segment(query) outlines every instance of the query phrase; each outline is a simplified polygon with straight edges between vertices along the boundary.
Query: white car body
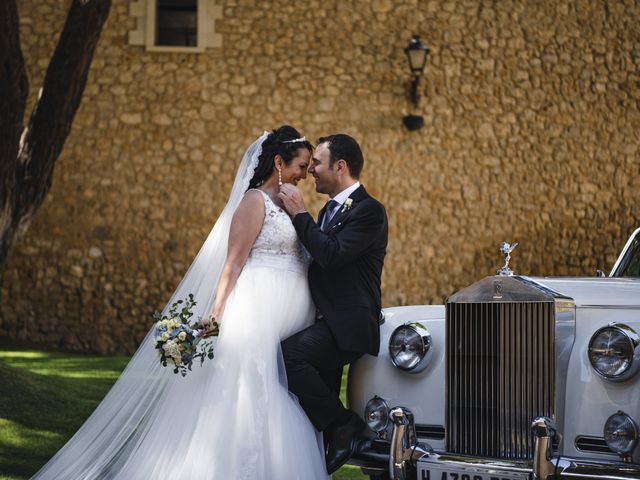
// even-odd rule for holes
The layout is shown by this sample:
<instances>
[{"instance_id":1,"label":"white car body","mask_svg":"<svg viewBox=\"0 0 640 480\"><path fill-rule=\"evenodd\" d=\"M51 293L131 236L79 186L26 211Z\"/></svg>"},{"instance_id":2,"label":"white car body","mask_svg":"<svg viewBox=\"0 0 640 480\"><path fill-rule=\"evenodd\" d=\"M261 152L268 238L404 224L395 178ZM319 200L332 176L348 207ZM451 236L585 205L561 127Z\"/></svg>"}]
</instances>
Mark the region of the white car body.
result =
<instances>
[{"instance_id":1,"label":"white car body","mask_svg":"<svg viewBox=\"0 0 640 480\"><path fill-rule=\"evenodd\" d=\"M364 356L350 367L348 391L349 406L365 419L365 407L372 398L379 397L386 402L390 410L400 407L409 412L411 428L416 427L418 451L426 446L427 453L417 455L415 445L404 445L390 425L385 431L378 433L378 444L389 443L389 451L365 452L352 462L376 478L418 478L446 471L437 480L453 480L459 471L460 479L525 478L532 474L536 478L640 478L640 446L624 459L607 448L603 436L603 427L608 418L620 410L640 424L640 373L625 381L614 381L602 377L593 369L588 356L589 342L596 331L612 323L623 324L640 333L640 278L559 278L541 277L531 278L514 276L510 281L557 295L563 303L556 303L555 331L556 381L550 388L555 396L554 428L560 435L548 449L547 464L539 443L529 456L506 459L458 452L454 455L447 448L447 368L446 307L442 305L397 307L384 309L385 321L381 326L380 354L376 357ZM389 350L389 339L398 326L416 323L423 325L431 336L430 357L426 368L418 373L403 371L393 364ZM502 289L502 276L488 278L463 291L471 290L475 286L499 282ZM445 459L429 472L424 466L430 455L434 460ZM627 254L632 243L630 239L615 266ZM597 445L584 447L583 441L595 441ZM640 242L640 228L633 236ZM412 443L409 435L403 443ZM528 391L538 392L533 385ZM386 460L386 474L382 466Z\"/></svg>"}]
</instances>

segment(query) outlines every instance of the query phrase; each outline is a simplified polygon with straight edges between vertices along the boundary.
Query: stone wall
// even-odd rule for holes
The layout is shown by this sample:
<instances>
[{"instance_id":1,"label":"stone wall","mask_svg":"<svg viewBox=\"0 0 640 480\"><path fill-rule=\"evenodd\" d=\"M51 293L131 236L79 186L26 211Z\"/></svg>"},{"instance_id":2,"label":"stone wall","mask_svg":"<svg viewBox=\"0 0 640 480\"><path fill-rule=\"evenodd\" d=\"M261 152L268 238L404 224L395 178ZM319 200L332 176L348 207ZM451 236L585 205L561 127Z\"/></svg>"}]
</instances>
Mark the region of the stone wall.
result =
<instances>
[{"instance_id":1,"label":"stone wall","mask_svg":"<svg viewBox=\"0 0 640 480\"><path fill-rule=\"evenodd\" d=\"M162 306L178 283L223 206L244 148L265 129L291 122L310 138L342 130L360 139L367 160L362 180L372 194L386 204L390 222L390 241L384 276L384 305L439 303L455 290L493 272L501 264L497 246L502 239L521 243L511 262L517 272L538 275L594 275L596 268L609 269L630 232L640 224L640 137L640 5L634 1L520 1L312 0L307 2L226 0L216 27L224 46L199 54L153 53L127 43L128 32L136 27L125 0L116 0L96 55L83 102L56 170L51 193L11 257L2 294L0 338L56 348L103 352L132 352L150 325L149 311ZM66 12L60 0L19 0L22 40L34 96L38 89ZM431 46L419 111L425 118L425 127L417 132L404 131L400 118L411 110L406 95L409 76L403 49L416 32ZM308 179L303 189L314 212L324 203Z\"/></svg>"}]
</instances>

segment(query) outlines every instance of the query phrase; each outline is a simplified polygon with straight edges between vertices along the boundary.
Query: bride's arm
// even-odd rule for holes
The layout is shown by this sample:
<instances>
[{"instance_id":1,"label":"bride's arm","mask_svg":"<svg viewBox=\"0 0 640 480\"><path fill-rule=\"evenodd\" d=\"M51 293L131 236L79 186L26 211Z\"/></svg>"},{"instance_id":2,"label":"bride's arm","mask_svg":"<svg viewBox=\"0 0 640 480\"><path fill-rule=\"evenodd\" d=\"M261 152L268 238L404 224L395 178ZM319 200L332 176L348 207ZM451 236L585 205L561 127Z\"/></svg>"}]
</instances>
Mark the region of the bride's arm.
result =
<instances>
[{"instance_id":1,"label":"bride's arm","mask_svg":"<svg viewBox=\"0 0 640 480\"><path fill-rule=\"evenodd\" d=\"M230 228L227 255L217 287L214 307L212 313L216 320L220 318L228 297L234 287L254 243L261 229L264 218L264 200L258 191L248 191L240 203L234 214Z\"/></svg>"}]
</instances>

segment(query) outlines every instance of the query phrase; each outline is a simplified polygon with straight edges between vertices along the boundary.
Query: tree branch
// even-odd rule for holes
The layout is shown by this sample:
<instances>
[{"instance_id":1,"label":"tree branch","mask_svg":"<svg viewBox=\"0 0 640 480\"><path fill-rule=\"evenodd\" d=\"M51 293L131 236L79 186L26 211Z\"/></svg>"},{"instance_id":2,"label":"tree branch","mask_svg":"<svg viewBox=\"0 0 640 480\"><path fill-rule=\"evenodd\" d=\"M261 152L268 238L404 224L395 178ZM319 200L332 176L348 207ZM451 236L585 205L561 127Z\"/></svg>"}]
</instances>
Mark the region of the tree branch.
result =
<instances>
[{"instance_id":1,"label":"tree branch","mask_svg":"<svg viewBox=\"0 0 640 480\"><path fill-rule=\"evenodd\" d=\"M50 188L55 162L60 154L71 128L74 117L81 101L91 63L104 23L108 16L112 0L73 0L55 51L48 67L42 89L32 113L18 153L17 178L17 196L14 208L14 219L18 221L18 229L23 229L43 201Z\"/></svg>"}]
</instances>

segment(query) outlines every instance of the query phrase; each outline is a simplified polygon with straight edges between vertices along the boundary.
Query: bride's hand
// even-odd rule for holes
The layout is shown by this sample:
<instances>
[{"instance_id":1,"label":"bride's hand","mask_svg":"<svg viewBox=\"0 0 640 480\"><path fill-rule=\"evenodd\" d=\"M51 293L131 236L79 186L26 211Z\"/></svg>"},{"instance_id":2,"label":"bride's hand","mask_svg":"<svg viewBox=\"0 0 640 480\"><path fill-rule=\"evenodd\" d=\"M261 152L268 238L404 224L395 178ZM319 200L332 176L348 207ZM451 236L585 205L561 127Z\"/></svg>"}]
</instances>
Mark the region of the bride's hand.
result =
<instances>
[{"instance_id":1,"label":"bride's hand","mask_svg":"<svg viewBox=\"0 0 640 480\"><path fill-rule=\"evenodd\" d=\"M286 184L281 185L278 197L282 202L287 213L292 217L300 213L306 212L306 208L300 191L294 185L285 183Z\"/></svg>"},{"instance_id":2,"label":"bride's hand","mask_svg":"<svg viewBox=\"0 0 640 480\"><path fill-rule=\"evenodd\" d=\"M222 306L216 305L215 304L211 314L206 318L210 318L214 321L219 324L223 314L224 310L224 303Z\"/></svg>"},{"instance_id":3,"label":"bride's hand","mask_svg":"<svg viewBox=\"0 0 640 480\"><path fill-rule=\"evenodd\" d=\"M209 328L215 323L217 323L216 318L217 317L213 314L210 314L209 316L205 318L203 322L204 326L208 327Z\"/></svg>"},{"instance_id":4,"label":"bride's hand","mask_svg":"<svg viewBox=\"0 0 640 480\"><path fill-rule=\"evenodd\" d=\"M218 334L219 328L219 324L216 318L212 313L210 315L202 319L194 325L195 329L199 332L200 337L205 338L209 336L213 336Z\"/></svg>"}]
</instances>

